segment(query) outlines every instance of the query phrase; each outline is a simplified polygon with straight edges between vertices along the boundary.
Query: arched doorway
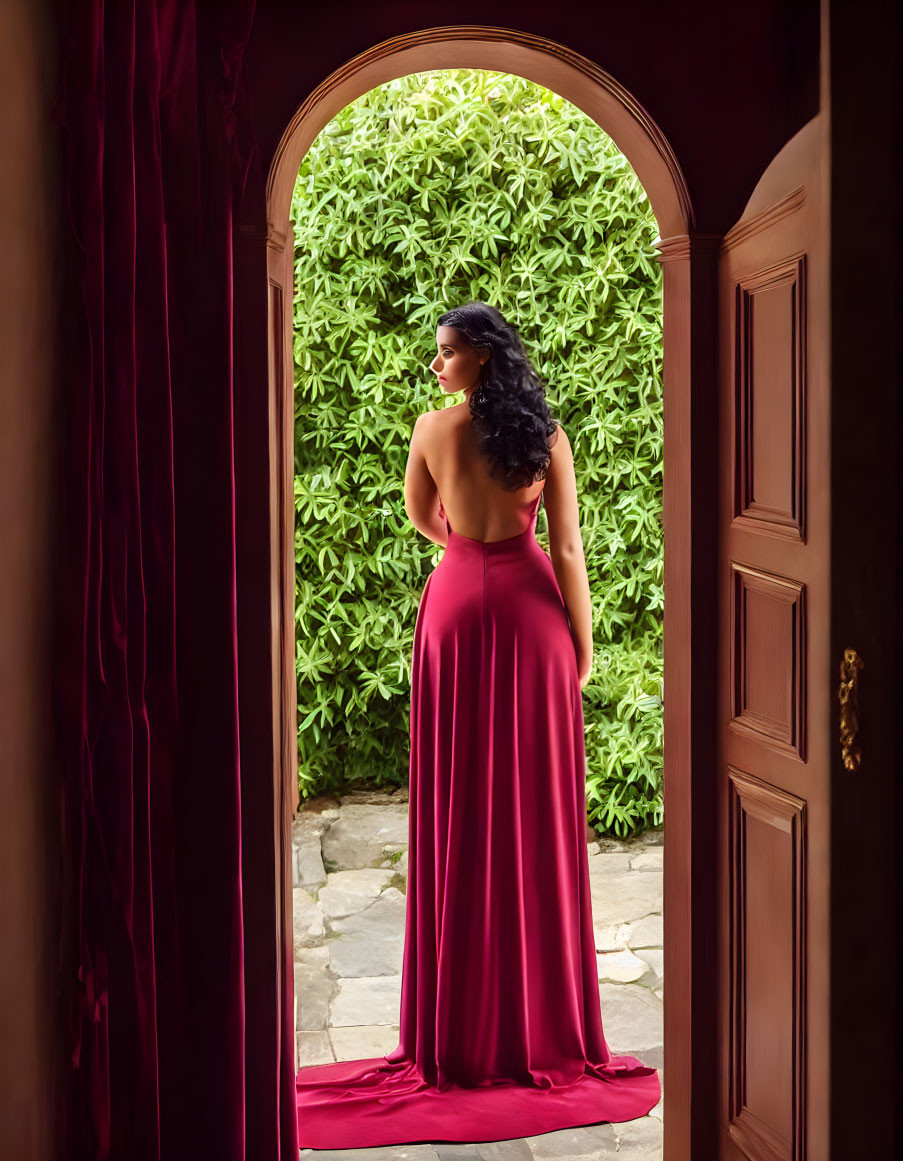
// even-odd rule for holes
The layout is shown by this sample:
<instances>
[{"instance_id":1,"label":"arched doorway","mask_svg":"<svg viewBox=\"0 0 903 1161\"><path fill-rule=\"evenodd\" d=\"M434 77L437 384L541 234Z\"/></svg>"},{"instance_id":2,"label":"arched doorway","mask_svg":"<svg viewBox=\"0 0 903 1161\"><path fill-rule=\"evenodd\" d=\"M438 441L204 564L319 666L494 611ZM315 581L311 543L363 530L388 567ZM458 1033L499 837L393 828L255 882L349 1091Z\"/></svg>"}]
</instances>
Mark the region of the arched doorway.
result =
<instances>
[{"instance_id":1,"label":"arched doorway","mask_svg":"<svg viewBox=\"0 0 903 1161\"><path fill-rule=\"evenodd\" d=\"M660 259L663 264L665 439L664 462L665 616L665 793L669 825L665 859L664 945L670 1002L665 1006L665 1043L670 1076L664 1103L666 1150L689 1139L690 1098L699 1099L701 1078L708 1077L714 1099L715 1012L691 1027L692 993L714 992L715 946L703 961L687 934L690 914L703 931L715 929L714 894L694 888L694 883L715 882L714 843L710 845L711 868L701 865L707 854L696 847L691 865L690 837L705 819L712 826L714 783L694 784L693 772L711 769L701 732L689 727L711 713L714 690L711 625L691 616L691 603L699 600L698 577L710 576L717 497L712 489L709 508L701 508L689 450L696 442L694 425L711 422L698 407L700 393L715 392L714 368L692 368L691 324L714 324L718 237L694 235L689 193L677 160L662 132L628 91L596 64L559 43L509 29L465 26L428 29L382 42L336 69L300 106L282 136L267 182L268 373L272 622L274 637L274 737L276 801L282 804L283 860L280 963L291 946L290 825L297 798L294 649L293 365L291 343L292 326L293 250L289 216L292 191L302 158L315 137L339 110L372 88L402 75L438 69L487 69L517 74L552 90L591 116L625 154L643 185L658 222Z\"/></svg>"}]
</instances>

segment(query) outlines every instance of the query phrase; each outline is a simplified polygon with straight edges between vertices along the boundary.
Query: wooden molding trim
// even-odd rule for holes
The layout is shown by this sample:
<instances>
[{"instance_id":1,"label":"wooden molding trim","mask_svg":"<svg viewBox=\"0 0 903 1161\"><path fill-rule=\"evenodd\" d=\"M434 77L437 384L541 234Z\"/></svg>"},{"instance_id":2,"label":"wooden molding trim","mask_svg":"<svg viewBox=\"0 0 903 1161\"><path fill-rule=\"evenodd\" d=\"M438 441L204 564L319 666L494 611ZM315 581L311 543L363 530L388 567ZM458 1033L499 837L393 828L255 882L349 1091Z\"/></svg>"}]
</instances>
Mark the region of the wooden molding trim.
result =
<instances>
[{"instance_id":1,"label":"wooden molding trim","mask_svg":"<svg viewBox=\"0 0 903 1161\"><path fill-rule=\"evenodd\" d=\"M722 253L747 240L755 234L771 226L782 218L798 211L805 203L805 187L801 185L797 188L768 206L747 221L738 222L724 237L722 244Z\"/></svg>"},{"instance_id":2,"label":"wooden molding trim","mask_svg":"<svg viewBox=\"0 0 903 1161\"><path fill-rule=\"evenodd\" d=\"M367 91L400 76L429 70L469 68L511 72L547 87L585 111L609 134L631 163L649 198L663 236L681 235L691 230L695 221L687 183L669 141L642 105L614 78L594 62L558 42L518 30L492 26L464 25L433 27L390 38L355 56L335 70L302 102L286 128L273 157L266 189L268 235L284 235L294 183L304 154L321 129L343 108Z\"/></svg>"},{"instance_id":3,"label":"wooden molding trim","mask_svg":"<svg viewBox=\"0 0 903 1161\"><path fill-rule=\"evenodd\" d=\"M655 244L659 251L658 261L662 263L669 261L695 259L717 259L722 239L721 234L691 233L657 240Z\"/></svg>"}]
</instances>

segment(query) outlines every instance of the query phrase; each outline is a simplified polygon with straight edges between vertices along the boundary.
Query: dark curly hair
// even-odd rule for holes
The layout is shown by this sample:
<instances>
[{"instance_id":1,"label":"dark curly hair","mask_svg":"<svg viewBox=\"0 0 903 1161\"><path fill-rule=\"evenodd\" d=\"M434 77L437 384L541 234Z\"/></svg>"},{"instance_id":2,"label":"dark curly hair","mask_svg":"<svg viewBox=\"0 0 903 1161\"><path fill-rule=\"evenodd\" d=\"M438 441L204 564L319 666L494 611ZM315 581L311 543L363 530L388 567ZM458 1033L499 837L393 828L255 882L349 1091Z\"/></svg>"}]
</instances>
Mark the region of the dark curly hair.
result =
<instances>
[{"instance_id":1,"label":"dark curly hair","mask_svg":"<svg viewBox=\"0 0 903 1161\"><path fill-rule=\"evenodd\" d=\"M439 315L437 325L452 327L474 348L488 348L490 356L481 369L480 381L469 396L469 405L479 450L490 460L490 475L501 469L503 491L515 491L545 477L551 459L549 438L557 431L545 397L545 388L530 361L516 327L507 321L497 309L481 301L472 301Z\"/></svg>"}]
</instances>

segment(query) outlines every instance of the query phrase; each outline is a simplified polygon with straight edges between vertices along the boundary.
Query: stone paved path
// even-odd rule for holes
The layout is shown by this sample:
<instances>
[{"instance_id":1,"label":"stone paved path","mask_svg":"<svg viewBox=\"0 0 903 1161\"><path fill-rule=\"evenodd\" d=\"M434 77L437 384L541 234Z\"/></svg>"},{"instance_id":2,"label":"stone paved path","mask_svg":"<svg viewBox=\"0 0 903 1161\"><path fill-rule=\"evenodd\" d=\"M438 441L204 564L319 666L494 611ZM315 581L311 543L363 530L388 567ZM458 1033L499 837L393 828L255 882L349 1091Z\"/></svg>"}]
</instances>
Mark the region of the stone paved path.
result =
<instances>
[{"instance_id":1,"label":"stone paved path","mask_svg":"<svg viewBox=\"0 0 903 1161\"><path fill-rule=\"evenodd\" d=\"M292 824L297 1066L379 1056L397 1046L404 930L408 819L407 788L393 792L359 791L341 797L310 799ZM607 1042L614 1052L631 1054L659 1068L663 1083L662 873L663 831L658 829L626 841L606 838L588 845L603 1024ZM514 1140L485 1143L386 1146L351 1150L300 1149L300 1155L332 1161L643 1161L661 1161L662 1101L646 1117L620 1124L605 1123Z\"/></svg>"}]
</instances>

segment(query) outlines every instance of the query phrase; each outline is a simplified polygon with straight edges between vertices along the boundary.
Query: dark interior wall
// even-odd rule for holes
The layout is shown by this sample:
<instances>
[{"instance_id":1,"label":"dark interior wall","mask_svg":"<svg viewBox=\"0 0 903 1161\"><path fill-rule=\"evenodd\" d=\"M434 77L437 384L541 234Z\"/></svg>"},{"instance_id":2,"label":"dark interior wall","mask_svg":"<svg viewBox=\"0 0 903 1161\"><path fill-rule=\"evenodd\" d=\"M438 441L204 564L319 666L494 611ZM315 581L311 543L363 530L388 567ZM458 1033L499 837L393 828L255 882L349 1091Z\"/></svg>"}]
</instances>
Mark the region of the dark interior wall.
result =
<instances>
[{"instance_id":1,"label":"dark interior wall","mask_svg":"<svg viewBox=\"0 0 903 1161\"><path fill-rule=\"evenodd\" d=\"M51 1082L56 942L56 800L50 789L49 621L52 538L51 534L53 450L53 322L57 295L55 247L58 234L57 179L47 114L57 71L53 21L48 0L6 0L0 7L0 402L0 744L0 1157L14 1161L50 1159Z\"/></svg>"},{"instance_id":2,"label":"dark interior wall","mask_svg":"<svg viewBox=\"0 0 903 1161\"><path fill-rule=\"evenodd\" d=\"M470 24L510 28L551 39L595 61L631 92L663 130L687 178L700 232L724 232L740 215L757 178L777 151L818 111L818 2L811 0L633 0L629 3L531 0L489 0L451 5L435 0L300 5L290 0L259 0L247 56L252 119L265 177L282 133L299 104L327 75L350 59L385 39L428 28ZM263 213L263 190L254 188L243 217L259 221Z\"/></svg>"}]
</instances>

